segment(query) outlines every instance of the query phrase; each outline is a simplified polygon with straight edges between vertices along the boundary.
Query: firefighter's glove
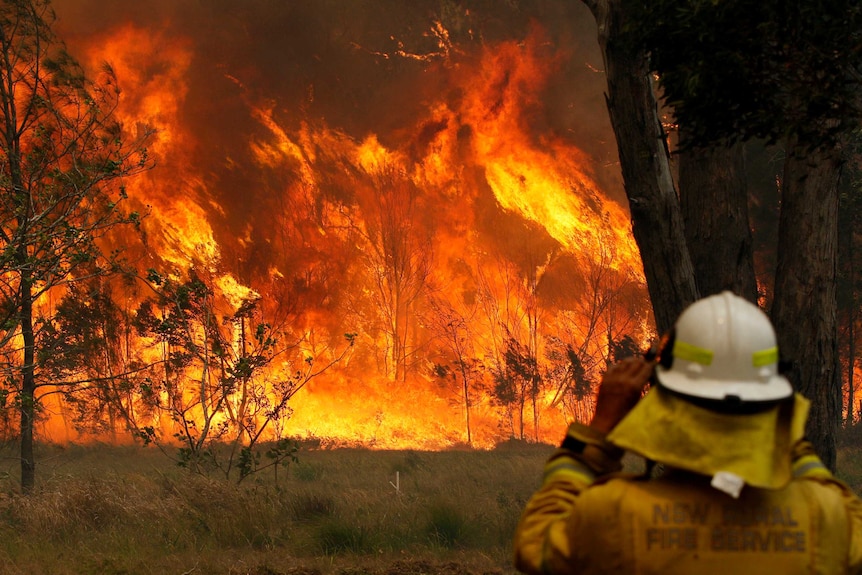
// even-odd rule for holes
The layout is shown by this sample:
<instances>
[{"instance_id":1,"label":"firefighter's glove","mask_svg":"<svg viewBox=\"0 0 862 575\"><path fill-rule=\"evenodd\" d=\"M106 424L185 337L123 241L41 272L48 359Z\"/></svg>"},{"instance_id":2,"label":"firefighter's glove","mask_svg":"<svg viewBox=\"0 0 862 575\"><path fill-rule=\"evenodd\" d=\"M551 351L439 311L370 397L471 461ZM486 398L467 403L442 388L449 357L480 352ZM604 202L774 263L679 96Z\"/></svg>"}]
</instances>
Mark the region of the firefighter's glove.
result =
<instances>
[{"instance_id":1,"label":"firefighter's glove","mask_svg":"<svg viewBox=\"0 0 862 575\"><path fill-rule=\"evenodd\" d=\"M603 377L598 393L595 413L590 427L604 434L608 433L639 401L654 369L654 364L639 356L623 360L609 367Z\"/></svg>"}]
</instances>

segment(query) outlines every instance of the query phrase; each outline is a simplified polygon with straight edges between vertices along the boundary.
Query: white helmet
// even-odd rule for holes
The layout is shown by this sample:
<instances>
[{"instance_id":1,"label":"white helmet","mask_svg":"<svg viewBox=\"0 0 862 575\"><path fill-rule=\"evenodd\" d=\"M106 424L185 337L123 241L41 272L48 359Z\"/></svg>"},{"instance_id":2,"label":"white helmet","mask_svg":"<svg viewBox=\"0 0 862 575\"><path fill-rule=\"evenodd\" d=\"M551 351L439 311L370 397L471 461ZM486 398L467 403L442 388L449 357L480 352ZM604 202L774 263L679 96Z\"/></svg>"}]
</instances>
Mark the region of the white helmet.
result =
<instances>
[{"instance_id":1,"label":"white helmet","mask_svg":"<svg viewBox=\"0 0 862 575\"><path fill-rule=\"evenodd\" d=\"M656 375L660 384L670 390L687 396L712 400L734 400L744 402L764 402L781 400L793 396L793 389L787 379L778 373L778 351L774 329L767 315L752 303L728 291L702 299L689 306L680 316L675 324L673 336L668 343L673 349L663 351L663 356L670 351L672 362L665 356L656 368Z\"/></svg>"}]
</instances>

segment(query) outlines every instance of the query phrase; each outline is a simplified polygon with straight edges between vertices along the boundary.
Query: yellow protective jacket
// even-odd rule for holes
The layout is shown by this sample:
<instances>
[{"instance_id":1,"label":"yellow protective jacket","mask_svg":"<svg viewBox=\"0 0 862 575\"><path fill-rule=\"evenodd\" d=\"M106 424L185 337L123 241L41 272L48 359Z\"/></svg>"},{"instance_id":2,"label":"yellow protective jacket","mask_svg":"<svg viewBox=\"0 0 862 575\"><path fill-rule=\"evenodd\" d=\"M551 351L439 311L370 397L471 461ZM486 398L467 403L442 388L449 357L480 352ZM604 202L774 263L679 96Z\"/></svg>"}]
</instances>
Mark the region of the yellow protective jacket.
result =
<instances>
[{"instance_id":1,"label":"yellow protective jacket","mask_svg":"<svg viewBox=\"0 0 862 575\"><path fill-rule=\"evenodd\" d=\"M782 489L765 489L745 486L737 500L710 486L710 477L673 469L657 479L615 476L621 452L588 427L574 424L568 432L584 447L580 453L561 447L547 463L542 487L530 499L521 518L515 537L515 564L520 571L532 574L604 573L671 574L833 574L862 572L862 504L849 488L830 474L807 442L799 442L793 451L793 479Z\"/></svg>"}]
</instances>

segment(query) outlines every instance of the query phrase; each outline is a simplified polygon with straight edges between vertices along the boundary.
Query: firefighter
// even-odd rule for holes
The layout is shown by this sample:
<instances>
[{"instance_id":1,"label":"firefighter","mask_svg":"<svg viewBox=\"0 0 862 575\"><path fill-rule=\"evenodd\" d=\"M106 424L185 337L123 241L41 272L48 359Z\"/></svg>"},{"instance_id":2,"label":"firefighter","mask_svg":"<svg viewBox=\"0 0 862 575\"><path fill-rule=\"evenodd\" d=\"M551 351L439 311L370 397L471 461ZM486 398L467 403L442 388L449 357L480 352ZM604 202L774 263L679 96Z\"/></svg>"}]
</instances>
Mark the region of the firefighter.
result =
<instances>
[{"instance_id":1,"label":"firefighter","mask_svg":"<svg viewBox=\"0 0 862 575\"><path fill-rule=\"evenodd\" d=\"M825 467L803 435L809 404L779 372L775 332L767 316L756 306L728 291L695 302L682 313L654 362L644 357L626 359L610 367L602 380L591 425L571 424L561 445L546 463L542 487L529 499L519 523L514 542L516 568L529 574L600 573L676 574L817 573L862 573L862 501ZM621 458L625 450L660 464L663 474L621 474Z\"/></svg>"}]
</instances>

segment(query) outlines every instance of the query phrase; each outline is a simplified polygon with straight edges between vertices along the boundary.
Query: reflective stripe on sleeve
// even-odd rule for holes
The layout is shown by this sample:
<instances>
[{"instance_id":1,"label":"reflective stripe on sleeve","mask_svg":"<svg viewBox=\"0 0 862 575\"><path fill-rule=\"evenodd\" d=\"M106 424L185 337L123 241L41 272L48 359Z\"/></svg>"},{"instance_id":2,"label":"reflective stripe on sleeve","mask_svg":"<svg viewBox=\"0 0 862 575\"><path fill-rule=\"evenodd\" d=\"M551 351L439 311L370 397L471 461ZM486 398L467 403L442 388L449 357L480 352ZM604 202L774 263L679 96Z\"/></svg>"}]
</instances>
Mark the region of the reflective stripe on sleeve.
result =
<instances>
[{"instance_id":1,"label":"reflective stripe on sleeve","mask_svg":"<svg viewBox=\"0 0 862 575\"><path fill-rule=\"evenodd\" d=\"M596 478L596 474L587 466L573 459L566 457L561 457L551 461L545 466L543 479L543 483L546 483L564 478L587 485L592 484Z\"/></svg>"},{"instance_id":2,"label":"reflective stripe on sleeve","mask_svg":"<svg viewBox=\"0 0 862 575\"><path fill-rule=\"evenodd\" d=\"M822 462L817 455L811 454L800 457L793 464L793 474L794 478L809 477L822 477L827 478L833 476L829 470Z\"/></svg>"}]
</instances>

